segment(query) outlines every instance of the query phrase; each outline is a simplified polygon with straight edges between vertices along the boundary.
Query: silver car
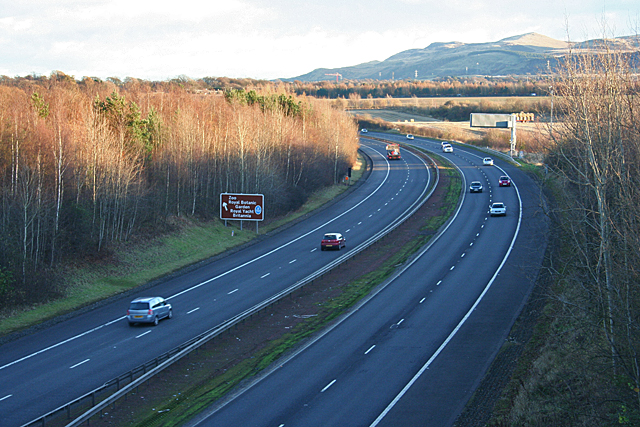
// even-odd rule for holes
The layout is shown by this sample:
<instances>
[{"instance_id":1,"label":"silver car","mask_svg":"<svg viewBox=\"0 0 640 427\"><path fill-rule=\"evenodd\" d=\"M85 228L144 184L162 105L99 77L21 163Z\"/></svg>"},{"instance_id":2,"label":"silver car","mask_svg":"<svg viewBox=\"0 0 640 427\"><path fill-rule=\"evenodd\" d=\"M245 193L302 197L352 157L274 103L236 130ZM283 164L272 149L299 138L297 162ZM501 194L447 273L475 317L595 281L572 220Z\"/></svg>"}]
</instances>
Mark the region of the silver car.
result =
<instances>
[{"instance_id":1,"label":"silver car","mask_svg":"<svg viewBox=\"0 0 640 427\"><path fill-rule=\"evenodd\" d=\"M470 191L471 193L476 192L481 192L483 191L483 187L480 181L472 181L470 185Z\"/></svg>"},{"instance_id":2,"label":"silver car","mask_svg":"<svg viewBox=\"0 0 640 427\"><path fill-rule=\"evenodd\" d=\"M131 301L127 314L127 319L130 326L136 323L152 323L153 325L157 325L159 321L164 318L172 319L172 306L161 297L143 297L141 298L137 298Z\"/></svg>"}]
</instances>

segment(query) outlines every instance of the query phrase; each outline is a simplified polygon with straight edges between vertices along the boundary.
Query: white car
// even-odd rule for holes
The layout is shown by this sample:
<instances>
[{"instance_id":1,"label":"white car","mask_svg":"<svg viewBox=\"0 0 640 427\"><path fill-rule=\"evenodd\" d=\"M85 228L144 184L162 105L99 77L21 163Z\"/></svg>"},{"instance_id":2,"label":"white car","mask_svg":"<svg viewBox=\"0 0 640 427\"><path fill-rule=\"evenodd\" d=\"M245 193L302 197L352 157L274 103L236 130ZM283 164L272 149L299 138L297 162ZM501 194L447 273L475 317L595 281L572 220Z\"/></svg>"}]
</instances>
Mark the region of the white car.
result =
<instances>
[{"instance_id":1,"label":"white car","mask_svg":"<svg viewBox=\"0 0 640 427\"><path fill-rule=\"evenodd\" d=\"M407 134L406 137L409 140L414 140L414 136L411 134Z\"/></svg>"},{"instance_id":2,"label":"white car","mask_svg":"<svg viewBox=\"0 0 640 427\"><path fill-rule=\"evenodd\" d=\"M361 129L361 133L368 133L368 130L366 128L362 128L364 129Z\"/></svg>"},{"instance_id":3,"label":"white car","mask_svg":"<svg viewBox=\"0 0 640 427\"><path fill-rule=\"evenodd\" d=\"M495 163L493 163L493 159L489 157L485 157L484 159L483 157L483 165L487 166L491 166Z\"/></svg>"},{"instance_id":4,"label":"white car","mask_svg":"<svg viewBox=\"0 0 640 427\"><path fill-rule=\"evenodd\" d=\"M442 151L445 153L452 153L453 151L453 149L451 145L449 144L444 144L446 145L442 145Z\"/></svg>"},{"instance_id":5,"label":"white car","mask_svg":"<svg viewBox=\"0 0 640 427\"><path fill-rule=\"evenodd\" d=\"M490 205L490 216L506 216L506 211L507 207L501 202L495 202Z\"/></svg>"}]
</instances>

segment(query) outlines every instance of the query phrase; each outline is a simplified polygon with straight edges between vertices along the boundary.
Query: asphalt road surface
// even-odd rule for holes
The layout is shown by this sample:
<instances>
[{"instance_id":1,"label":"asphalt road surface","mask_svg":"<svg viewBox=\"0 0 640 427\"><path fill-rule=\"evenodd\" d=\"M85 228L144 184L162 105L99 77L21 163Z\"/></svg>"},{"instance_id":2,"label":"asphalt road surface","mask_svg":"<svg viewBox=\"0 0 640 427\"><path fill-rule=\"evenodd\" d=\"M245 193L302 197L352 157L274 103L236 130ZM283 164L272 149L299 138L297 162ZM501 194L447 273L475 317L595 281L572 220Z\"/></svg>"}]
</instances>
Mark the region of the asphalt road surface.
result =
<instances>
[{"instance_id":1,"label":"asphalt road surface","mask_svg":"<svg viewBox=\"0 0 640 427\"><path fill-rule=\"evenodd\" d=\"M174 319L161 321L159 326L129 326L124 316L132 296L99 305L92 310L0 346L0 426L20 426L100 386L106 382L146 362L261 302L341 256L342 251L320 251L320 240L325 232L341 232L347 239L347 251L362 243L400 216L426 193L430 177L425 161L406 151L402 160L389 163L384 156L384 143L370 142L361 147L373 160L373 169L368 180L343 199L309 218L261 242L178 277L173 277L138 296L164 296L173 306Z\"/></svg>"},{"instance_id":2,"label":"asphalt road surface","mask_svg":"<svg viewBox=\"0 0 640 427\"><path fill-rule=\"evenodd\" d=\"M534 285L546 246L548 225L543 210L539 190L529 177L507 162L496 157L494 166L482 166L482 152L456 145L453 153L442 154L457 166L464 176L464 195L459 209L443 231L402 273L391 279L329 330L230 398L209 408L189 425L203 426L450 426L463 409L505 340ZM489 217L488 206L493 201L503 201L508 207L506 217ZM417 139L411 144L441 153L439 142ZM473 180L480 180L486 189L481 193L469 194L468 185ZM514 185L510 187L497 187L500 175L511 175Z\"/></svg>"}]
</instances>

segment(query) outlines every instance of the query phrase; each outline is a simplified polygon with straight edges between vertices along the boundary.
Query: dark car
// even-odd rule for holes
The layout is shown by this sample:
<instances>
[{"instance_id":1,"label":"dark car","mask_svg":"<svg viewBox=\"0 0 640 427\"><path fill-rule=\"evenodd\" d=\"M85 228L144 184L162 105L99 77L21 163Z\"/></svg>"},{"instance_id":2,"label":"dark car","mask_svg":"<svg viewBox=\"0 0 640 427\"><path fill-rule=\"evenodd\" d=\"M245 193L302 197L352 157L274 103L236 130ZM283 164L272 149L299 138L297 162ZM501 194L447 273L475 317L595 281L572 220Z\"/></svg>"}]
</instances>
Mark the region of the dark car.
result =
<instances>
[{"instance_id":1,"label":"dark car","mask_svg":"<svg viewBox=\"0 0 640 427\"><path fill-rule=\"evenodd\" d=\"M509 177L507 176L501 176L499 179L499 186L511 186L511 181Z\"/></svg>"},{"instance_id":2,"label":"dark car","mask_svg":"<svg viewBox=\"0 0 640 427\"><path fill-rule=\"evenodd\" d=\"M472 181L470 185L470 191L471 193L476 192L481 192L483 191L483 187L480 181Z\"/></svg>"},{"instance_id":3,"label":"dark car","mask_svg":"<svg viewBox=\"0 0 640 427\"><path fill-rule=\"evenodd\" d=\"M127 314L127 319L130 326L134 325L136 323L150 323L157 326L159 321L164 318L172 319L172 306L164 300L164 298L155 296L157 297L143 297L134 299L130 304Z\"/></svg>"},{"instance_id":4,"label":"dark car","mask_svg":"<svg viewBox=\"0 0 640 427\"><path fill-rule=\"evenodd\" d=\"M329 249L334 249L339 250L343 247L346 247L346 239L339 233L326 233L323 237L321 244L321 250L323 251Z\"/></svg>"}]
</instances>

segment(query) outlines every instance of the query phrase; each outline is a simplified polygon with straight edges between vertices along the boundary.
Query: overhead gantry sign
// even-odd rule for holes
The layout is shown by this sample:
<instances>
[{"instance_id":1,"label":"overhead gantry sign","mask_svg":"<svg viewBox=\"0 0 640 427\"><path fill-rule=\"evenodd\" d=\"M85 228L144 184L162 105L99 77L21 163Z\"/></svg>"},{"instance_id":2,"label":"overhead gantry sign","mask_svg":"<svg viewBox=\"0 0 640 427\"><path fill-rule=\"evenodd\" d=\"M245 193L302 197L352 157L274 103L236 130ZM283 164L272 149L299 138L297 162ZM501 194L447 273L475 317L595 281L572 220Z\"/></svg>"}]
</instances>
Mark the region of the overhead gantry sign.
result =
<instances>
[{"instance_id":1,"label":"overhead gantry sign","mask_svg":"<svg viewBox=\"0 0 640 427\"><path fill-rule=\"evenodd\" d=\"M511 158L516 151L516 123L518 118L518 114L495 114L471 113L470 118L470 126L473 127L506 128L511 128L511 141L510 152Z\"/></svg>"}]
</instances>

